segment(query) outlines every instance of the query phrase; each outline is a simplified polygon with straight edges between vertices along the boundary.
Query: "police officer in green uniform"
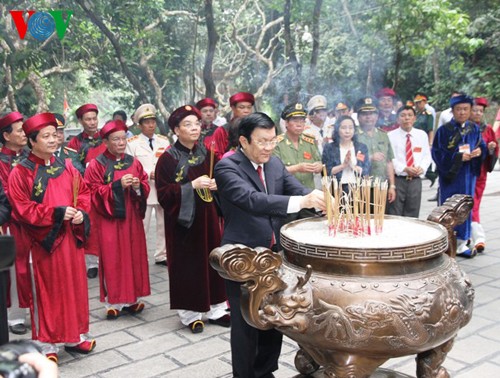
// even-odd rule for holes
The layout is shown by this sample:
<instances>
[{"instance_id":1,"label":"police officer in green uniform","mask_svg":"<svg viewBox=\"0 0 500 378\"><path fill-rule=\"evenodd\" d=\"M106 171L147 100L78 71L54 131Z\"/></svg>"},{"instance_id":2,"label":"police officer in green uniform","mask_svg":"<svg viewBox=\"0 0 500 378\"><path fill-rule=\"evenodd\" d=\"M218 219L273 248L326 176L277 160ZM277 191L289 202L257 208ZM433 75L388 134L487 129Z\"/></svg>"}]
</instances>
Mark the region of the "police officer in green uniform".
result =
<instances>
[{"instance_id":1,"label":"police officer in green uniform","mask_svg":"<svg viewBox=\"0 0 500 378\"><path fill-rule=\"evenodd\" d=\"M278 136L278 143L273 153L282 160L288 171L296 177L304 186L315 189L314 178L314 173L320 173L322 169L321 158L318 149L316 145L314 136L304 133L305 122L307 114L304 109L303 105L299 103L295 103L286 106L280 117L285 121L286 128L286 132Z\"/></svg>"},{"instance_id":2,"label":"police officer in green uniform","mask_svg":"<svg viewBox=\"0 0 500 378\"><path fill-rule=\"evenodd\" d=\"M434 120L432 114L426 109L426 105L428 100L426 95L422 93L417 93L414 99L414 101L417 117L416 121L413 127L419 129L423 130L428 135L429 141L429 145L432 145Z\"/></svg>"},{"instance_id":3,"label":"police officer in green uniform","mask_svg":"<svg viewBox=\"0 0 500 378\"><path fill-rule=\"evenodd\" d=\"M355 107L357 114L359 124L358 133L358 141L367 146L371 162L370 176L374 177L378 177L382 180L388 180L389 184L388 197L388 202L393 202L396 197L396 191L394 171L392 160L394 155L387 133L376 127L378 116L378 111L376 105L376 101L370 97L363 97L356 102Z\"/></svg>"}]
</instances>

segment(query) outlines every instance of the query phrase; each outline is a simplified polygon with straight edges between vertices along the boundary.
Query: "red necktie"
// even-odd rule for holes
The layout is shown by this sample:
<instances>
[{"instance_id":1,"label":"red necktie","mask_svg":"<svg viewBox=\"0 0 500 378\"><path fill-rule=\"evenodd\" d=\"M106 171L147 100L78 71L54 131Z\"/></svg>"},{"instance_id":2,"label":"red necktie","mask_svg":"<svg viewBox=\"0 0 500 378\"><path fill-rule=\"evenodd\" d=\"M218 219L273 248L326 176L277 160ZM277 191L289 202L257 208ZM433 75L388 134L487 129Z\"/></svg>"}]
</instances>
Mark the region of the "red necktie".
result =
<instances>
[{"instance_id":1,"label":"red necktie","mask_svg":"<svg viewBox=\"0 0 500 378\"><path fill-rule=\"evenodd\" d=\"M267 188L265 182L262 170L262 166L260 165L258 165L256 171L257 169L257 172L259 176L260 180L262 183L267 193Z\"/></svg>"},{"instance_id":2,"label":"red necktie","mask_svg":"<svg viewBox=\"0 0 500 378\"><path fill-rule=\"evenodd\" d=\"M263 185L267 193L267 188L265 183L263 174L262 167L261 165L258 165L256 170ZM273 230L272 236L271 243L270 247L273 247L276 243L275 235Z\"/></svg>"},{"instance_id":3,"label":"red necktie","mask_svg":"<svg viewBox=\"0 0 500 378\"><path fill-rule=\"evenodd\" d=\"M407 167L413 167L414 163L414 159L413 157L411 140L410 139L411 135L409 133L405 136L407 137L406 144L406 149L405 147L406 153L406 161Z\"/></svg>"}]
</instances>

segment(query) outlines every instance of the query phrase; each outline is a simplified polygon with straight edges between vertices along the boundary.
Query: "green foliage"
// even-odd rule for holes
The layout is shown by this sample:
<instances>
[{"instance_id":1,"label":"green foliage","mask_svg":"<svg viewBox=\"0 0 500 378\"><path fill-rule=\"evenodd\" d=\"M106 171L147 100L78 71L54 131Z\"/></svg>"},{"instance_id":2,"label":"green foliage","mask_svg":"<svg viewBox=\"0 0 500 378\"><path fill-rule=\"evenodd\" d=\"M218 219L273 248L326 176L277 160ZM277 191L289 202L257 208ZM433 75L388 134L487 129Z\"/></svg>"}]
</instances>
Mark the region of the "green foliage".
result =
<instances>
[{"instance_id":1,"label":"green foliage","mask_svg":"<svg viewBox=\"0 0 500 378\"><path fill-rule=\"evenodd\" d=\"M314 1L291 0L291 37L299 64L298 68L290 65L282 34L274 42L274 53L269 55L274 69L272 83L264 90L261 104L279 114L284 94L296 96L306 102L312 95L320 93L326 95L331 105L338 100L353 102L362 95L372 94L383 85L393 87L404 100L411 99L416 91L426 91L437 108L445 107L451 90L458 89L499 101L500 88L499 63L500 45L500 3L483 0L383 0L363 1L323 0L320 22L320 52L315 81L307 84L312 46L310 35L312 31ZM155 102L158 97L146 68L151 70L161 91L163 105L170 110L190 100L193 89L198 99L204 92L202 73L206 53L207 37L204 15L204 1L172 0L121 1L117 0L85 1L93 14L109 29L119 46L123 61L119 62L116 47L76 1L17 1L17 9L66 9L74 11L64 39L60 40L55 36L44 44L27 35L25 42L19 40L5 4L0 5L0 44L0 80L5 81L5 67L11 67L17 107L26 114L34 114L39 104L32 86L26 79L31 72L39 73L48 108L60 112L65 92L72 108L92 99L101 101L107 114L123 106L129 113L141 102L140 89L144 92L148 101ZM222 0L213 2L215 25L220 38L216 48L213 71L218 93L223 103L237 90L257 91L267 78L269 67L251 54L243 54L243 46L233 37L235 32L251 47L255 46L262 28L260 8L267 23L283 15L284 0L250 0L233 28L233 21L243 1ZM281 33L282 24L278 24L264 35L263 50L277 33ZM45 74L54 67L69 69L69 72ZM0 88L0 101L7 97L7 87L3 84ZM302 84L300 93L291 93L297 82ZM313 87L312 94L305 91L306 87ZM167 12L182 11L173 15Z\"/></svg>"}]
</instances>

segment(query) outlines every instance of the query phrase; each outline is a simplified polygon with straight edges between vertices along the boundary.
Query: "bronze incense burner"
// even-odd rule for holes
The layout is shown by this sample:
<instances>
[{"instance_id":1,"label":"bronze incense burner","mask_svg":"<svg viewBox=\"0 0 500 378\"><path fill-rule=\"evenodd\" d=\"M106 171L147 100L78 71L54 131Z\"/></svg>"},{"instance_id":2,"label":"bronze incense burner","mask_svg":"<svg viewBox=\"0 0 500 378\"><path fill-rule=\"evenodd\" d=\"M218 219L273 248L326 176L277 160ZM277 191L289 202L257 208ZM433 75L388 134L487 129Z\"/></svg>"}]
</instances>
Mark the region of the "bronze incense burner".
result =
<instances>
[{"instance_id":1,"label":"bronze incense burner","mask_svg":"<svg viewBox=\"0 0 500 378\"><path fill-rule=\"evenodd\" d=\"M472 315L474 291L469 280L455 260L453 227L466 219L472 207L472 197L463 195L453 197L442 206L435 209L426 221L408 218L386 216L387 221L407 222L420 230L428 230L427 237L418 237L419 241L411 244L405 243L405 235L401 235L399 240L388 242L389 247L371 246L370 237L364 238L366 247L335 246L335 236L327 246L308 229L324 228L324 218L313 218L296 221L285 225L281 231L282 254L277 254L264 247L252 249L242 245L226 245L213 250L210 256L211 265L226 279L242 282L242 312L247 322L260 329L275 328L297 342L300 347L295 360L296 369L303 374L311 374L322 365L325 377L352 378L370 377L378 367L391 358L416 354L416 377L450 377L442 364L459 329L468 323ZM306 241L295 235L294 231L304 228L309 235Z\"/></svg>"}]
</instances>

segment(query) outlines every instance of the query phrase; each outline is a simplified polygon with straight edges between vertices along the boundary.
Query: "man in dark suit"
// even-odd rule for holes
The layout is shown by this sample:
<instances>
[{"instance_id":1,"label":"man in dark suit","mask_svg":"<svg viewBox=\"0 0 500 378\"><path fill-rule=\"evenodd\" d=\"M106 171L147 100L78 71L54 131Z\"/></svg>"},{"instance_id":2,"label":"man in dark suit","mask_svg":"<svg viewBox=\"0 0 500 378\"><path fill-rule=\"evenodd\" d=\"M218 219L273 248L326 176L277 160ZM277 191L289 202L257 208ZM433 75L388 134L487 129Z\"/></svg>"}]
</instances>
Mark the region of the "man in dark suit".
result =
<instances>
[{"instance_id":1,"label":"man in dark suit","mask_svg":"<svg viewBox=\"0 0 500 378\"><path fill-rule=\"evenodd\" d=\"M277 142L274 122L264 113L254 113L242 119L239 129L239 139L240 147L235 154L220 161L214 169L221 209L224 217L224 232L221 245L240 243L252 248L259 246L279 248L279 230L288 213L298 212L303 208L314 208L326 209L322 192L317 190L312 191L304 186L288 172L281 160L272 154ZM240 283L227 280L225 285L231 309L231 341L233 376L241 378L267 378L274 377L272 372L277 370L281 348L282 334L275 330L262 331L248 325L242 317L240 305Z\"/></svg>"}]
</instances>

